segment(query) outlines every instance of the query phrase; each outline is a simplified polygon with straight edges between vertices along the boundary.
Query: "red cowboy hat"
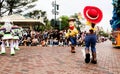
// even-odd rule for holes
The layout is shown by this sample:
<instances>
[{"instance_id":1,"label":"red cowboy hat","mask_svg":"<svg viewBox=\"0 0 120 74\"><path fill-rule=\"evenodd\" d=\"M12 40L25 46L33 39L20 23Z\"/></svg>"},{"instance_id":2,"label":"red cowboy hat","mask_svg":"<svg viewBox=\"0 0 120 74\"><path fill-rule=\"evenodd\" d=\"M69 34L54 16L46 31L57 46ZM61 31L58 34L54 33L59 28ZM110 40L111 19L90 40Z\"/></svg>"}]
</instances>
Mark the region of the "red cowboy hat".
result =
<instances>
[{"instance_id":1,"label":"red cowboy hat","mask_svg":"<svg viewBox=\"0 0 120 74\"><path fill-rule=\"evenodd\" d=\"M92 6L87 6L85 7L83 12L86 19L92 23L96 23L95 24L100 22L103 16L102 12L98 7Z\"/></svg>"}]
</instances>

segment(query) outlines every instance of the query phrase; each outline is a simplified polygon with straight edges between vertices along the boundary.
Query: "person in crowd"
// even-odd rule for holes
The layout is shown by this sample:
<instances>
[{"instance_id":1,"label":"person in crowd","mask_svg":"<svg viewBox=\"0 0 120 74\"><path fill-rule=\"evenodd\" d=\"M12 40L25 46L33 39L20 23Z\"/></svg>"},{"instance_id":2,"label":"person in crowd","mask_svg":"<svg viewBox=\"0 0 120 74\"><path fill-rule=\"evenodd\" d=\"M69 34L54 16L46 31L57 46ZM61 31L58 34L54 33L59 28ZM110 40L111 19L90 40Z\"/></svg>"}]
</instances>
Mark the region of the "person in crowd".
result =
<instances>
[{"instance_id":1,"label":"person in crowd","mask_svg":"<svg viewBox=\"0 0 120 74\"><path fill-rule=\"evenodd\" d=\"M59 46L63 46L63 39L61 37L59 40Z\"/></svg>"},{"instance_id":2,"label":"person in crowd","mask_svg":"<svg viewBox=\"0 0 120 74\"><path fill-rule=\"evenodd\" d=\"M36 33L33 29L30 33L31 38L35 38L36 34Z\"/></svg>"},{"instance_id":3,"label":"person in crowd","mask_svg":"<svg viewBox=\"0 0 120 74\"><path fill-rule=\"evenodd\" d=\"M44 38L41 42L42 47L45 47L45 40Z\"/></svg>"},{"instance_id":4,"label":"person in crowd","mask_svg":"<svg viewBox=\"0 0 120 74\"><path fill-rule=\"evenodd\" d=\"M39 43L37 37L35 36L36 37L32 38L31 46L37 46Z\"/></svg>"},{"instance_id":5,"label":"person in crowd","mask_svg":"<svg viewBox=\"0 0 120 74\"><path fill-rule=\"evenodd\" d=\"M31 38L32 37L27 37L26 45L29 46L31 46L32 41Z\"/></svg>"},{"instance_id":6,"label":"person in crowd","mask_svg":"<svg viewBox=\"0 0 120 74\"><path fill-rule=\"evenodd\" d=\"M53 40L53 45L58 45L58 40L59 39L55 38Z\"/></svg>"},{"instance_id":7,"label":"person in crowd","mask_svg":"<svg viewBox=\"0 0 120 74\"><path fill-rule=\"evenodd\" d=\"M52 36L49 40L49 45L52 46L53 46L53 38Z\"/></svg>"},{"instance_id":8,"label":"person in crowd","mask_svg":"<svg viewBox=\"0 0 120 74\"><path fill-rule=\"evenodd\" d=\"M27 46L27 37L28 36L24 35L22 41L22 42L24 46Z\"/></svg>"}]
</instances>

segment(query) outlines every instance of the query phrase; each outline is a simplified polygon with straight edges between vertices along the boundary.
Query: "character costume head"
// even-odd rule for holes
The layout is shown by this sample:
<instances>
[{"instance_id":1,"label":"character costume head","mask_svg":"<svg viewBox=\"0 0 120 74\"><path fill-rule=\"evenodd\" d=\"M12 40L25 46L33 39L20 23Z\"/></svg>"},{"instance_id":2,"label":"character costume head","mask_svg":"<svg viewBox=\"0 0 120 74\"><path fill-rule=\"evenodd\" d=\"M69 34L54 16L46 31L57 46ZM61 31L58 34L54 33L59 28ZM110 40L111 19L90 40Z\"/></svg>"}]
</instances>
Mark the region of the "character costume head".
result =
<instances>
[{"instance_id":1,"label":"character costume head","mask_svg":"<svg viewBox=\"0 0 120 74\"><path fill-rule=\"evenodd\" d=\"M72 30L75 28L74 25L74 23L75 19L73 18L69 18L68 23L69 21L69 29Z\"/></svg>"},{"instance_id":2,"label":"character costume head","mask_svg":"<svg viewBox=\"0 0 120 74\"><path fill-rule=\"evenodd\" d=\"M5 20L4 27L5 29L6 27L6 32L10 32L10 31L12 27L12 25L10 21L9 20Z\"/></svg>"},{"instance_id":3,"label":"character costume head","mask_svg":"<svg viewBox=\"0 0 120 74\"><path fill-rule=\"evenodd\" d=\"M87 20L88 21L92 23L96 23L95 24L100 22L102 20L103 14L101 10L97 7L93 6L86 6L84 9L83 14L84 12L84 16Z\"/></svg>"}]
</instances>

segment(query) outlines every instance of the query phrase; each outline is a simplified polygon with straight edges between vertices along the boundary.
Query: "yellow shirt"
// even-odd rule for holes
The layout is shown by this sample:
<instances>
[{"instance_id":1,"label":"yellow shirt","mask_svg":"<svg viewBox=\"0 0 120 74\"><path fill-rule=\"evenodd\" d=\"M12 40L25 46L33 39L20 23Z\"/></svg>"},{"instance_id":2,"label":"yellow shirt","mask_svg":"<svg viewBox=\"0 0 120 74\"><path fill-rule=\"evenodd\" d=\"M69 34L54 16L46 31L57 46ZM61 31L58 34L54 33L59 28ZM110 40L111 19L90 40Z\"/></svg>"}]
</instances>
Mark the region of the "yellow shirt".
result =
<instances>
[{"instance_id":1,"label":"yellow shirt","mask_svg":"<svg viewBox=\"0 0 120 74\"><path fill-rule=\"evenodd\" d=\"M66 37L72 36L73 37L77 35L78 34L78 30L75 28L72 30L68 29L68 32L66 33Z\"/></svg>"},{"instance_id":2,"label":"yellow shirt","mask_svg":"<svg viewBox=\"0 0 120 74\"><path fill-rule=\"evenodd\" d=\"M90 33L89 29L90 30L94 30L92 31L96 32L96 28L97 29L95 25L95 28L90 27L92 26L86 25L84 31L85 32L86 30L86 33Z\"/></svg>"}]
</instances>

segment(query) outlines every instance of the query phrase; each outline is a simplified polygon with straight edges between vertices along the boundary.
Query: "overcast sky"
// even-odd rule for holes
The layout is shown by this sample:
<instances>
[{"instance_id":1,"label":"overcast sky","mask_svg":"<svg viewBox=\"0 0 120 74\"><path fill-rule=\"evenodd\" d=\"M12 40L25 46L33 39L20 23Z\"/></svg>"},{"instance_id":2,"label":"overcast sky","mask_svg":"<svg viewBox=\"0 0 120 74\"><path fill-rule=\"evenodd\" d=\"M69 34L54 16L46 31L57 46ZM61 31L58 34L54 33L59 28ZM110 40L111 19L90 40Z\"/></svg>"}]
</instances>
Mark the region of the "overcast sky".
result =
<instances>
[{"instance_id":1,"label":"overcast sky","mask_svg":"<svg viewBox=\"0 0 120 74\"><path fill-rule=\"evenodd\" d=\"M103 17L102 21L98 24L98 26L102 26L105 30L109 29L110 30L111 28L109 22L109 21L112 17L112 11L113 9L112 4L112 0L56 0L56 3L60 5L59 8L59 15L56 16L59 17L62 15L67 15L69 16L75 14L73 13L77 13L79 12L83 13L83 10L85 6L89 6L90 5L99 7L103 12ZM47 15L49 19L55 18L54 17L54 16L51 11L52 11L53 7L52 6L52 2L55 1L55 0L38 0L37 5L35 8L35 9L39 9L45 11L47 11Z\"/></svg>"}]
</instances>

